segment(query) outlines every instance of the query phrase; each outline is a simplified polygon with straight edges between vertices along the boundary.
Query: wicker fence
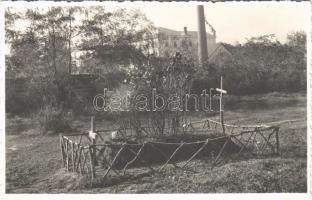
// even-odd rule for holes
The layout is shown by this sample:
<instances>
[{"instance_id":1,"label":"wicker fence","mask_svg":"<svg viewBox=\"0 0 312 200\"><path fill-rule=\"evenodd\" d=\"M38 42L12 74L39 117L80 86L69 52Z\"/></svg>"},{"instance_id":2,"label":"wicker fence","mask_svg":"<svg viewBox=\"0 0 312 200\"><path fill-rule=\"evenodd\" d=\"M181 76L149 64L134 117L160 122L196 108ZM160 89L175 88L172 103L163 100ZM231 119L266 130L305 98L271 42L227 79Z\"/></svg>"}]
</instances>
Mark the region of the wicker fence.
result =
<instances>
[{"instance_id":1,"label":"wicker fence","mask_svg":"<svg viewBox=\"0 0 312 200\"><path fill-rule=\"evenodd\" d=\"M167 165L172 165L176 168L185 169L193 159L203 157L211 158L212 167L219 164L223 161L237 158L243 152L247 151L253 154L261 155L266 154L279 154L279 126L258 125L250 126L240 126L224 124L208 119L185 123L181 129L181 139L187 136L196 135L195 133L205 133L200 135L202 137L186 141L177 141L145 140L142 142L135 142L126 140L110 141L107 140L107 135L113 131L119 132L123 134L133 132L124 128L115 130L93 130L89 132L84 132L80 134L68 135L60 135L60 144L63 162L64 167L69 171L76 172L86 176L92 179L99 177L105 178L112 172L119 176L127 175L128 169L138 166L142 166L153 172L159 172L165 169ZM145 127L143 132L147 132L148 127ZM221 133L218 135L212 135L212 133Z\"/></svg>"}]
</instances>

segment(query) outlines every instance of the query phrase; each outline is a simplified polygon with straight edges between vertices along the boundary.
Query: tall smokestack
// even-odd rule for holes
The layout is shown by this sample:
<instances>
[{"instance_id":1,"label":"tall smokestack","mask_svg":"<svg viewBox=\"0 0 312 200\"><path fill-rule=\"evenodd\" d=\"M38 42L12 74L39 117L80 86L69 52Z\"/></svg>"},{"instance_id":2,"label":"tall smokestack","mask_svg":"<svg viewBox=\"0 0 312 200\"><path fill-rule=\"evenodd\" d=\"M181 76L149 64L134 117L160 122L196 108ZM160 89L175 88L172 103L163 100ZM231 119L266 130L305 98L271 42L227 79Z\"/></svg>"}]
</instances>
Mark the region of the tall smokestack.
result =
<instances>
[{"instance_id":1,"label":"tall smokestack","mask_svg":"<svg viewBox=\"0 0 312 200\"><path fill-rule=\"evenodd\" d=\"M206 35L205 20L204 9L203 5L199 5L197 6L198 22L198 55L199 63L201 66L206 62L208 61L208 52Z\"/></svg>"},{"instance_id":2,"label":"tall smokestack","mask_svg":"<svg viewBox=\"0 0 312 200\"><path fill-rule=\"evenodd\" d=\"M184 27L184 34L187 35L188 34L187 31L187 27Z\"/></svg>"}]
</instances>

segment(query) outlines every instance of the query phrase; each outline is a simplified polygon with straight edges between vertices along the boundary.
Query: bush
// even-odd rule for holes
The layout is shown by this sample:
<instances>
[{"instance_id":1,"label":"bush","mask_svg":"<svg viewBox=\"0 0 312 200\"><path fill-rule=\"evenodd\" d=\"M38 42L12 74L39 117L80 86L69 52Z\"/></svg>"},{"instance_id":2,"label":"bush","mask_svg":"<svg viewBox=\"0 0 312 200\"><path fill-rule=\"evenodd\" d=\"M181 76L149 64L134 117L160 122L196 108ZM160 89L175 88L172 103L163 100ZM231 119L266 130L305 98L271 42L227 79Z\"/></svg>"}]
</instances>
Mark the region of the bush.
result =
<instances>
[{"instance_id":1,"label":"bush","mask_svg":"<svg viewBox=\"0 0 312 200\"><path fill-rule=\"evenodd\" d=\"M69 132L73 129L69 126L68 118L66 112L62 110L64 109L59 108L59 109L54 106L52 105L54 104L49 104L45 106L39 111L38 118L38 120L40 128L40 133L43 134L53 134L63 132Z\"/></svg>"},{"instance_id":2,"label":"bush","mask_svg":"<svg viewBox=\"0 0 312 200\"><path fill-rule=\"evenodd\" d=\"M234 45L223 44L225 48L230 50L231 55L221 53L215 56L214 60L211 60L210 63L197 70L193 80L192 91L198 94L204 89L220 86L220 76L223 75L223 87L232 94L239 95L268 93L277 91L280 92L294 92L306 89L306 54L304 49L274 42L269 43L265 40L261 43L252 41L242 45L232 46Z\"/></svg>"},{"instance_id":3,"label":"bush","mask_svg":"<svg viewBox=\"0 0 312 200\"><path fill-rule=\"evenodd\" d=\"M209 89L212 88L220 87L220 78L221 74L220 67L215 64L211 63L209 63L198 69L194 75L193 80L192 78L191 92L196 94L199 95L201 94L203 90L205 90L209 93Z\"/></svg>"},{"instance_id":4,"label":"bush","mask_svg":"<svg viewBox=\"0 0 312 200\"><path fill-rule=\"evenodd\" d=\"M38 86L34 84L30 84L30 79L26 78L17 78L9 79L10 78L6 79L6 89L5 91L6 95L5 104L6 108L6 112L9 113L16 115L32 113L31 112L41 107L42 105L42 92Z\"/></svg>"}]
</instances>

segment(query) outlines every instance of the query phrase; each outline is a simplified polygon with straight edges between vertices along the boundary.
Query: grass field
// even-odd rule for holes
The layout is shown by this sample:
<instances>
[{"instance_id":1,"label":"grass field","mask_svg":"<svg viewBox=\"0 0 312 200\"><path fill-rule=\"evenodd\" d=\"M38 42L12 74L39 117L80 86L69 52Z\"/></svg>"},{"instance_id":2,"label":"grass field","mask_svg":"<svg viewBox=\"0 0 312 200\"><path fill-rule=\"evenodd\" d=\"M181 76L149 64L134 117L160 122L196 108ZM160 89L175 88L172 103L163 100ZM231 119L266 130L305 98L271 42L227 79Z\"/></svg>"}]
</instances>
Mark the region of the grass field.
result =
<instances>
[{"instance_id":1,"label":"grass field","mask_svg":"<svg viewBox=\"0 0 312 200\"><path fill-rule=\"evenodd\" d=\"M165 173L148 174L135 178L129 179L108 187L104 187L99 184L91 188L84 177L80 177L73 173L69 173L62 169L58 135L39 135L36 120L24 117L7 116L6 121L6 193L178 193L193 192L208 193L231 192L306 192L307 188L307 137L306 114L306 95L302 93L288 94L274 93L263 95L256 95L240 97L226 97L227 101L225 107L225 121L230 124L253 124L292 119L302 119L301 121L290 124L282 124L280 131L280 142L281 156L255 157L246 159L242 158L213 169L208 169L204 159L192 161L190 166L196 169L197 173L168 168ZM70 125L79 130L89 130L89 117L77 117ZM203 114L198 114L195 118L203 118Z\"/></svg>"}]
</instances>

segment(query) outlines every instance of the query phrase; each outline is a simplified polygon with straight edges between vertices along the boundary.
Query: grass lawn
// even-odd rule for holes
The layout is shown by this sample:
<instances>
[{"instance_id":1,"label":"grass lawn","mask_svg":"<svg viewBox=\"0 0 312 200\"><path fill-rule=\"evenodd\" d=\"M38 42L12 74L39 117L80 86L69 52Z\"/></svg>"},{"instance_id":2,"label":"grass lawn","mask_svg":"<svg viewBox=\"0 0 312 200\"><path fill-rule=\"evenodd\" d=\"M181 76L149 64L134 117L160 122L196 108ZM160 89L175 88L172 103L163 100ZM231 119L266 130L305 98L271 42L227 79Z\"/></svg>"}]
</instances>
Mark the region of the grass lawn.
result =
<instances>
[{"instance_id":1,"label":"grass lawn","mask_svg":"<svg viewBox=\"0 0 312 200\"><path fill-rule=\"evenodd\" d=\"M61 158L58 135L39 135L36 120L29 118L12 116L6 118L6 193L13 193L177 193L192 192L207 193L230 192L307 192L307 131L306 120L301 121L290 124L282 124L280 131L280 144L281 156L242 158L212 169L208 169L205 160L194 160L190 164L198 173L168 168L164 173L150 174L122 181L117 184L107 187L99 185L90 188L85 178L73 173L66 172L61 167ZM292 119L306 119L306 95L302 93L291 94L271 93L264 95L256 95L240 97L228 97L225 107L225 121L230 124L253 124ZM89 130L89 117L77 117L72 122L72 126L80 130ZM196 115L196 118L202 118L204 115Z\"/></svg>"}]
</instances>

